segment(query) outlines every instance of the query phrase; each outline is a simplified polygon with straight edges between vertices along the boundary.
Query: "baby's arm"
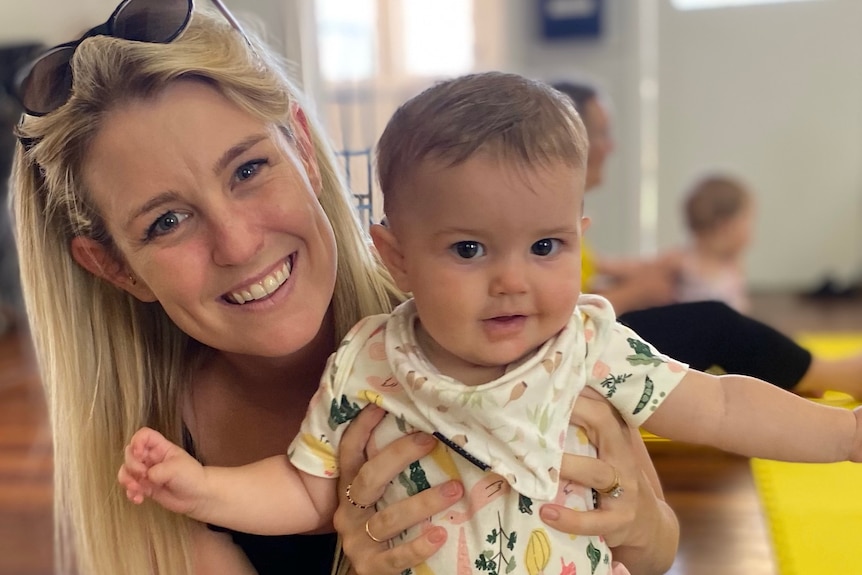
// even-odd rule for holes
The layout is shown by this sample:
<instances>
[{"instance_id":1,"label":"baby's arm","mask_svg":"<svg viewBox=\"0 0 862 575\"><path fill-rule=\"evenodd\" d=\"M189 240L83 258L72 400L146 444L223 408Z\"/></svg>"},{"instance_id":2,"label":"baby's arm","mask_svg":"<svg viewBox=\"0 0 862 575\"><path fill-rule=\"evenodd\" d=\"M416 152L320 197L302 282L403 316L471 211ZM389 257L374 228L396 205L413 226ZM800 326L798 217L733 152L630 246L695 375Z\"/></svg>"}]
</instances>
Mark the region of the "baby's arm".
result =
<instances>
[{"instance_id":1,"label":"baby's arm","mask_svg":"<svg viewBox=\"0 0 862 575\"><path fill-rule=\"evenodd\" d=\"M289 463L286 455L277 456L240 467L203 466L188 453L152 429L143 428L135 434L125 451L125 460L118 475L119 482L126 488L127 497L135 503L142 503L147 496L169 510L187 515L199 521L250 533L269 535L301 533L331 527L332 516L337 505L335 480L311 476L299 471Z\"/></svg>"},{"instance_id":2,"label":"baby's arm","mask_svg":"<svg viewBox=\"0 0 862 575\"><path fill-rule=\"evenodd\" d=\"M736 375L714 376L691 369L642 427L665 438L712 446L743 455L790 461L825 462L849 460L862 462L862 407L854 411L825 406L797 396L758 379Z\"/></svg>"}]
</instances>

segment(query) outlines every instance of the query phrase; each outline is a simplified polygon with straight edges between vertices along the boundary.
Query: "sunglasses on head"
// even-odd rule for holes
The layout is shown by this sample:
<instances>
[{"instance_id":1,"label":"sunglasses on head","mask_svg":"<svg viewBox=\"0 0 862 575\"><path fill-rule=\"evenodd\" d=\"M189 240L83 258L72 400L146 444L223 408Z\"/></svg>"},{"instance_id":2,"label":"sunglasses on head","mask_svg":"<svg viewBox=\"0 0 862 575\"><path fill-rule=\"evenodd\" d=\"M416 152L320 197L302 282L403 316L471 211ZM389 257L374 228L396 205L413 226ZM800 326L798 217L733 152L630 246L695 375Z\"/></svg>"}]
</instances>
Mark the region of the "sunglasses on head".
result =
<instances>
[{"instance_id":1,"label":"sunglasses on head","mask_svg":"<svg viewBox=\"0 0 862 575\"><path fill-rule=\"evenodd\" d=\"M87 38L102 35L133 41L153 43L170 43L182 34L189 24L194 6L192 0L122 0L106 22L89 30L76 40L58 45L46 51L22 71L17 90L18 97L26 113L32 116L43 116L55 110L67 102L72 90L72 77L71 60L76 49ZM236 30L250 43L242 28L221 0L211 0L217 9Z\"/></svg>"}]
</instances>

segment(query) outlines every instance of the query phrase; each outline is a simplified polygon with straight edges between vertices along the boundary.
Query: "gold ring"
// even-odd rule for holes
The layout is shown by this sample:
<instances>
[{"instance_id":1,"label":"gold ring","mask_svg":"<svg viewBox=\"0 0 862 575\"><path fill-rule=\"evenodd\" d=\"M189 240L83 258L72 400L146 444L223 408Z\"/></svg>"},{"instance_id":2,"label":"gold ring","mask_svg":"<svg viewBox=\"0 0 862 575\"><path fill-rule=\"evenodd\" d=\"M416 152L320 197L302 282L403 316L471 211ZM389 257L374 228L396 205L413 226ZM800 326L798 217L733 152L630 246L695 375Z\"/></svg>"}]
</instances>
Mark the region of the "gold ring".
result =
<instances>
[{"instance_id":1,"label":"gold ring","mask_svg":"<svg viewBox=\"0 0 862 575\"><path fill-rule=\"evenodd\" d=\"M352 483L347 486L345 493L346 498L351 505L360 509L366 509L374 505L374 503L366 504L361 504L355 501L352 497L350 491L351 491Z\"/></svg>"},{"instance_id":2,"label":"gold ring","mask_svg":"<svg viewBox=\"0 0 862 575\"><path fill-rule=\"evenodd\" d=\"M620 483L620 478L619 471L614 467L612 467L614 471L614 478L611 484L607 488L601 489L595 489L600 493L608 496L612 498L618 498L623 494L624 490Z\"/></svg>"},{"instance_id":3,"label":"gold ring","mask_svg":"<svg viewBox=\"0 0 862 575\"><path fill-rule=\"evenodd\" d=\"M382 543L386 541L382 539L379 539L372 534L369 527L370 519L366 521L365 526L365 531L369 538L375 542L378 543Z\"/></svg>"}]
</instances>

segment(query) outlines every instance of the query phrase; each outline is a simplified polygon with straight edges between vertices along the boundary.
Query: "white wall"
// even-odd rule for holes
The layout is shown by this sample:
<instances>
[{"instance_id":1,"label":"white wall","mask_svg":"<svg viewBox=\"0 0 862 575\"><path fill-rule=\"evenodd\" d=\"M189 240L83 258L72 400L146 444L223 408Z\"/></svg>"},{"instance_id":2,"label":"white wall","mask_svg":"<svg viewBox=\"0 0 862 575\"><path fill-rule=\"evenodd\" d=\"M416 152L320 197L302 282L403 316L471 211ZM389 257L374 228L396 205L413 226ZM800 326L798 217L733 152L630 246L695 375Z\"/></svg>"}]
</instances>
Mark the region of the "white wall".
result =
<instances>
[{"instance_id":1,"label":"white wall","mask_svg":"<svg viewBox=\"0 0 862 575\"><path fill-rule=\"evenodd\" d=\"M639 11L642 3L628 0L606 2L605 27L601 38L593 40L565 40L545 41L540 38L538 4L521 0L505 0L507 15L506 43L508 50L509 70L543 80L581 79L596 84L609 99L614 111L613 130L618 149L608 162L605 184L588 195L586 211L594 220L588 236L602 253L629 253L638 251L640 244L638 225L640 204L640 120L638 88L639 76Z\"/></svg>"},{"instance_id":2,"label":"white wall","mask_svg":"<svg viewBox=\"0 0 862 575\"><path fill-rule=\"evenodd\" d=\"M0 45L35 41L50 45L68 41L78 36L84 31L106 20L118 4L120 0L0 0ZM316 61L316 51L304 31L313 30L313 0L227 0L228 8L255 30L263 34L269 43L277 47L287 58L296 63L296 76L301 83L313 86L316 81L316 71L310 63Z\"/></svg>"},{"instance_id":3,"label":"white wall","mask_svg":"<svg viewBox=\"0 0 862 575\"><path fill-rule=\"evenodd\" d=\"M768 289L804 289L813 285L826 273L853 280L862 272L862 111L862 3L858 0L829 0L685 12L672 9L669 0L658 0L658 247L670 247L683 240L679 203L687 185L706 169L729 169L756 189L760 206L757 237L747 264L752 287ZM534 5L520 0L506 0L509 12L510 64L513 70L537 77L553 79L575 74L597 81L613 102L617 151L610 161L605 185L588 199L588 208L595 220L589 236L604 253L638 253L651 248L636 228L651 206L642 202L642 152L641 130L650 123L649 111L640 110L641 60L651 48L639 25L649 14L650 1L608 0L606 36L595 42L544 42L539 39Z\"/></svg>"},{"instance_id":4,"label":"white wall","mask_svg":"<svg viewBox=\"0 0 862 575\"><path fill-rule=\"evenodd\" d=\"M753 287L798 289L810 286L827 272L848 278L862 273L862 58L862 0L829 0L678 13L667 0L606 0L606 30L599 40L546 42L539 38L537 3L520 0L498 0L505 37L498 60L506 63L500 67L542 79L585 78L599 85L612 102L617 151L608 163L606 183L587 199L587 212L594 217L591 240L604 253L634 253L651 248L638 226L653 204L642 201L643 157L658 151L658 246L676 245L682 238L678 205L685 186L706 168L731 169L755 188L760 202L759 230L748 266ZM50 43L65 40L109 15L117 0L4 0L0 13L0 44L37 39ZM257 14L288 57L301 64L300 76L309 91L314 92L312 0L229 0L230 7L241 15ZM650 118L641 105L642 60L650 48L641 24L658 2L658 126L657 151L641 141Z\"/></svg>"},{"instance_id":5,"label":"white wall","mask_svg":"<svg viewBox=\"0 0 862 575\"><path fill-rule=\"evenodd\" d=\"M846 279L862 273L862 56L862 2L855 0L831 0L717 10L679 12L663 0L660 15L660 206L659 243L669 246L682 238L678 207L684 189L696 175L707 169L727 169L749 182L759 201L758 232L748 265L753 288L809 288L825 273L834 273Z\"/></svg>"},{"instance_id":6,"label":"white wall","mask_svg":"<svg viewBox=\"0 0 862 575\"><path fill-rule=\"evenodd\" d=\"M106 20L119 2L112 0L30 0L25 2L12 0L2 0L0 11L0 44L36 41L51 45L70 40L86 30Z\"/></svg>"}]
</instances>

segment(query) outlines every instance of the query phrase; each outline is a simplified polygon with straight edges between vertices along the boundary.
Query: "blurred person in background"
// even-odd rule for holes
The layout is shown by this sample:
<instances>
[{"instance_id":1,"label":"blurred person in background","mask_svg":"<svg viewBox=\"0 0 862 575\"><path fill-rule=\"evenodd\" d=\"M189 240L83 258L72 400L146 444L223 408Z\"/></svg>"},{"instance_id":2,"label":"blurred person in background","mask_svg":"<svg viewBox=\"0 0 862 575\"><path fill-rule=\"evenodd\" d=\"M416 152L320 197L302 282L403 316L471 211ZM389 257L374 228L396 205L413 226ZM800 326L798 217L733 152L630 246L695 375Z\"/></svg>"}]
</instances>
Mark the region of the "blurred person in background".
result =
<instances>
[{"instance_id":1,"label":"blurred person in background","mask_svg":"<svg viewBox=\"0 0 862 575\"><path fill-rule=\"evenodd\" d=\"M694 369L716 373L732 373L756 377L803 396L820 397L827 390L839 391L862 400L862 354L840 359L815 358L810 352L782 333L718 301L667 303L675 300L683 260L677 251L671 251L656 258L635 258L610 265L584 245L583 249L582 292L602 294L611 302L618 314L618 320L631 328L663 353L689 364ZM609 111L596 88L586 83L564 81L553 83L554 87L572 99L585 124L590 146L588 157L586 190L594 189L602 182L606 159L614 148ZM602 275L612 277L608 284L597 281ZM593 217L593 226L603 224Z\"/></svg>"},{"instance_id":2,"label":"blurred person in background","mask_svg":"<svg viewBox=\"0 0 862 575\"><path fill-rule=\"evenodd\" d=\"M683 207L683 213L689 240L680 252L682 263L676 299L681 302L722 301L741 313L748 313L750 307L744 263L744 258L752 241L755 213L754 196L740 180L727 175L717 174L699 178L687 193Z\"/></svg>"}]
</instances>

